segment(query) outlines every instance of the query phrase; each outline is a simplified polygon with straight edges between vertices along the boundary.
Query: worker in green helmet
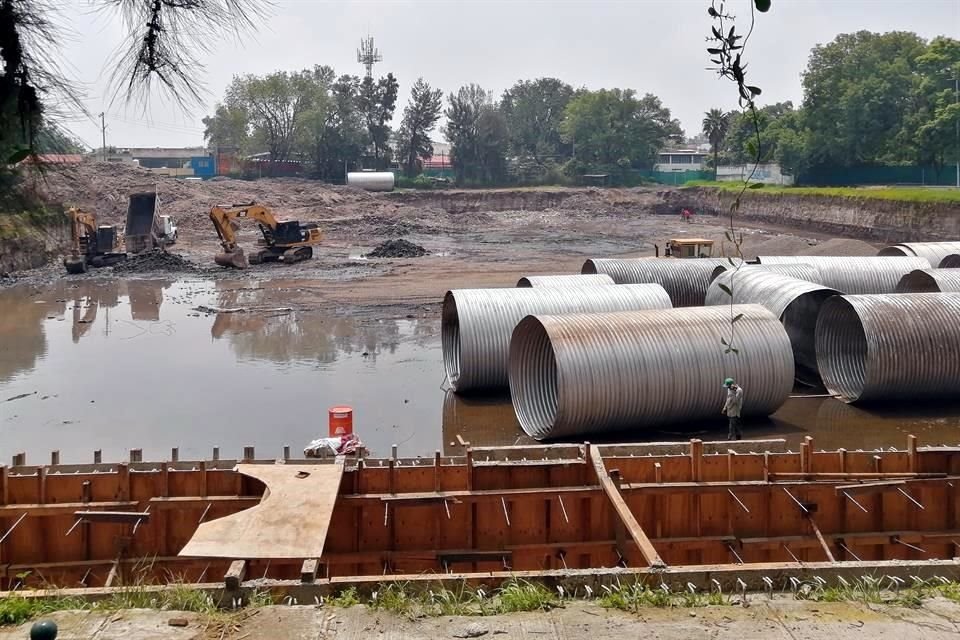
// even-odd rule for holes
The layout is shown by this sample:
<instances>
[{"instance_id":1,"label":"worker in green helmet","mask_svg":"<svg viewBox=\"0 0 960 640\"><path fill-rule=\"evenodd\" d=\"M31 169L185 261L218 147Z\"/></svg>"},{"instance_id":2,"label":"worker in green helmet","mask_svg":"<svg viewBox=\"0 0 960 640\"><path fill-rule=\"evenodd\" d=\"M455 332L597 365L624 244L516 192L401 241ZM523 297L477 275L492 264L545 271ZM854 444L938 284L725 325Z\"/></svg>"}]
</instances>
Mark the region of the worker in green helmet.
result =
<instances>
[{"instance_id":1,"label":"worker in green helmet","mask_svg":"<svg viewBox=\"0 0 960 640\"><path fill-rule=\"evenodd\" d=\"M727 391L726 399L722 411L728 418L729 423L728 440L740 440L742 436L741 410L743 403L743 389L735 383L734 379L730 378L725 378L724 385Z\"/></svg>"}]
</instances>

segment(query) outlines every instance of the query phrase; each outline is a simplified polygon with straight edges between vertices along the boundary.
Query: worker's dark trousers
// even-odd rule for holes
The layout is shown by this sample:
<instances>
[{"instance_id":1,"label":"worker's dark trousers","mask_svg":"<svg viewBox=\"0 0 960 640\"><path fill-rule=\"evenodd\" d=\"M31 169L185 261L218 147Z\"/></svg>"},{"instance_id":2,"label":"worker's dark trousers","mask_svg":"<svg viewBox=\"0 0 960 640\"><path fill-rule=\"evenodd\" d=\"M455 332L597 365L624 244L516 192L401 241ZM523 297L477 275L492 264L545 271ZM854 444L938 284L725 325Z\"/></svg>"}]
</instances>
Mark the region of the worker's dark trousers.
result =
<instances>
[{"instance_id":1,"label":"worker's dark trousers","mask_svg":"<svg viewBox=\"0 0 960 640\"><path fill-rule=\"evenodd\" d=\"M742 437L742 425L740 417L729 417L729 421L728 440L740 440Z\"/></svg>"}]
</instances>

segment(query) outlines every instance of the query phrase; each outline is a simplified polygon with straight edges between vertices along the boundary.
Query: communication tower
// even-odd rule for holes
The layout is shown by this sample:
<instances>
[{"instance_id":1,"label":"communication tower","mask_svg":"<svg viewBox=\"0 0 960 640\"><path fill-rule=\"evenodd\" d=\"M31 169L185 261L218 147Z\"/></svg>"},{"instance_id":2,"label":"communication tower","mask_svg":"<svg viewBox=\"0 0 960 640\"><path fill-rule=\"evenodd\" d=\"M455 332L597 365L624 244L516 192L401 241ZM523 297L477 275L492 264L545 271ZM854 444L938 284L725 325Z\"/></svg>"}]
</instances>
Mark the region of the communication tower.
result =
<instances>
[{"instance_id":1,"label":"communication tower","mask_svg":"<svg viewBox=\"0 0 960 640\"><path fill-rule=\"evenodd\" d=\"M382 61L382 57L378 49L375 48L373 36L368 36L361 40L361 44L357 51L357 61L365 66L367 77L372 77L373 64Z\"/></svg>"}]
</instances>

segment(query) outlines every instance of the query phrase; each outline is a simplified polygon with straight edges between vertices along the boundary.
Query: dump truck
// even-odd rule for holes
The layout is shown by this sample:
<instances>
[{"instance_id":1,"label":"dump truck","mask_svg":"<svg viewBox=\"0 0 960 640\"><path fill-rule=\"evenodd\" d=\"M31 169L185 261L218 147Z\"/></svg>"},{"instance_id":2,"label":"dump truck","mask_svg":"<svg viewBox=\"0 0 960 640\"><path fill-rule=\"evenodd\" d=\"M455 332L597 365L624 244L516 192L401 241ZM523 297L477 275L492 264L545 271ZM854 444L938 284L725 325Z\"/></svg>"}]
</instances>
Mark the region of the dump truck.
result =
<instances>
[{"instance_id":1,"label":"dump truck","mask_svg":"<svg viewBox=\"0 0 960 640\"><path fill-rule=\"evenodd\" d=\"M139 253L153 248L162 247L176 242L177 228L170 216L159 214L160 202L158 195L154 192L142 192L129 195L124 241L127 251L131 253Z\"/></svg>"}]
</instances>

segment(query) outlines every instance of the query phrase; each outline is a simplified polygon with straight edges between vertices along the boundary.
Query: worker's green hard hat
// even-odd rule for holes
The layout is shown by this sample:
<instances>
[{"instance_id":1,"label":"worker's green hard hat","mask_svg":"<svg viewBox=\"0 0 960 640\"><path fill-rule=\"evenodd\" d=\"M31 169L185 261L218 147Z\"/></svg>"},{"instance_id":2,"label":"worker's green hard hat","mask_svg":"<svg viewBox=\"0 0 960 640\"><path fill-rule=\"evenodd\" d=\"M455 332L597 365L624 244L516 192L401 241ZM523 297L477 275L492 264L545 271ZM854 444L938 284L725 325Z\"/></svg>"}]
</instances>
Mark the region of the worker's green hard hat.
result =
<instances>
[{"instance_id":1,"label":"worker's green hard hat","mask_svg":"<svg viewBox=\"0 0 960 640\"><path fill-rule=\"evenodd\" d=\"M735 383L734 379L732 378L726 378L724 381L724 385L725 387L729 387Z\"/></svg>"}]
</instances>

